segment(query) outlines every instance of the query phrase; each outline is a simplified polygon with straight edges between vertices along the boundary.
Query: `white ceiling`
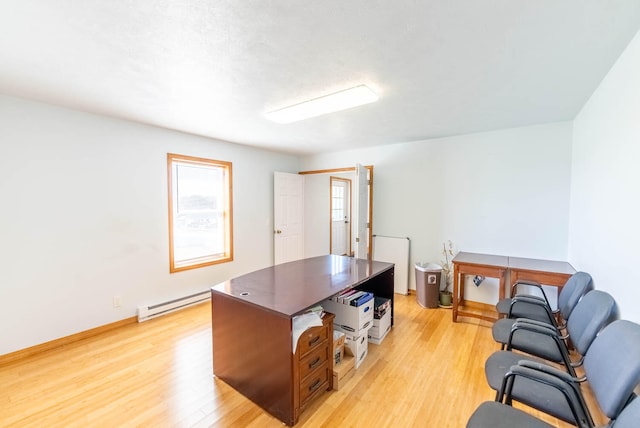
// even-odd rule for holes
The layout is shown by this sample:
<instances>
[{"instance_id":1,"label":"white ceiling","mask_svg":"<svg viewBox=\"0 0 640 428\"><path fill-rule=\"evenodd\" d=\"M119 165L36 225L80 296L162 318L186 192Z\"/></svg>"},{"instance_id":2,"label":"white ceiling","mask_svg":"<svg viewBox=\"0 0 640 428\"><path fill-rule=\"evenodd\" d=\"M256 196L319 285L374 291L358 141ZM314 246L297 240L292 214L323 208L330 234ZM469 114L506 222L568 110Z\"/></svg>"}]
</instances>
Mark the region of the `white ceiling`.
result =
<instances>
[{"instance_id":1,"label":"white ceiling","mask_svg":"<svg viewBox=\"0 0 640 428\"><path fill-rule=\"evenodd\" d=\"M0 93L12 95L243 144L299 154L310 154L573 119L640 27L640 0L134 0L0 0ZM263 117L265 112L362 83L369 85L381 97L377 103L287 125L271 123Z\"/></svg>"}]
</instances>

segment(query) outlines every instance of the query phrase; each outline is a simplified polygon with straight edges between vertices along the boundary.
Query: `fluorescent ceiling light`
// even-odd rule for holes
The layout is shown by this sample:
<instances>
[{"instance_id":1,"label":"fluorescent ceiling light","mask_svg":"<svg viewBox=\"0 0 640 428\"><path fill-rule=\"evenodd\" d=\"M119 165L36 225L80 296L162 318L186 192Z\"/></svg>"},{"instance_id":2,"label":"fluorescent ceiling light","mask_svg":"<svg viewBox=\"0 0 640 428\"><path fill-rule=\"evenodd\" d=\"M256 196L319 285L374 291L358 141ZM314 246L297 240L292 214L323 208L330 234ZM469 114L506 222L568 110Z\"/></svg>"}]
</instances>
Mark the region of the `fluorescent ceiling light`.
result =
<instances>
[{"instance_id":1,"label":"fluorescent ceiling light","mask_svg":"<svg viewBox=\"0 0 640 428\"><path fill-rule=\"evenodd\" d=\"M267 113L265 117L275 122L284 124L339 111L366 104L376 101L378 97L374 92L365 85L360 85L355 87L304 102Z\"/></svg>"}]
</instances>

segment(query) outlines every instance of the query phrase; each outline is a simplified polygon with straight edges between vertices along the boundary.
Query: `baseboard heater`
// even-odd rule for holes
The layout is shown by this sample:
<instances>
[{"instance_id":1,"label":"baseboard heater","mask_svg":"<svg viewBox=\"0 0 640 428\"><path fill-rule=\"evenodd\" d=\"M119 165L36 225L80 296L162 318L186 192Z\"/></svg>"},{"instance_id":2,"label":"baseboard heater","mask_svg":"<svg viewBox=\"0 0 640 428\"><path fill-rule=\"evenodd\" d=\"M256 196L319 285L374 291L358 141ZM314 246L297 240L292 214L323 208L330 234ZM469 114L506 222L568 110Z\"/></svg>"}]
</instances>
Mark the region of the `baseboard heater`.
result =
<instances>
[{"instance_id":1,"label":"baseboard heater","mask_svg":"<svg viewBox=\"0 0 640 428\"><path fill-rule=\"evenodd\" d=\"M142 322L148 320L200 303L210 299L210 290L183 297L157 304L148 306L138 306L138 322Z\"/></svg>"}]
</instances>

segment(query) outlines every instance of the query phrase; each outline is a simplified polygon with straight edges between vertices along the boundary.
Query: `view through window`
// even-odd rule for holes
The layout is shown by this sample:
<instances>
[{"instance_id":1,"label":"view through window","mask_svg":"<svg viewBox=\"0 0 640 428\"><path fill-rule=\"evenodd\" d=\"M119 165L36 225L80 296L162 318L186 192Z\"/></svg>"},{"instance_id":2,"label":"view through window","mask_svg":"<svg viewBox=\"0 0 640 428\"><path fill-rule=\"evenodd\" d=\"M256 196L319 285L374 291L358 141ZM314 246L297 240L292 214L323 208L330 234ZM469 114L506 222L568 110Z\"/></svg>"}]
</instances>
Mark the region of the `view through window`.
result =
<instances>
[{"instance_id":1,"label":"view through window","mask_svg":"<svg viewBox=\"0 0 640 428\"><path fill-rule=\"evenodd\" d=\"M174 272L233 260L232 247L231 171L232 165L228 162L172 154L168 154L169 210L170 232L170 271Z\"/></svg>"}]
</instances>

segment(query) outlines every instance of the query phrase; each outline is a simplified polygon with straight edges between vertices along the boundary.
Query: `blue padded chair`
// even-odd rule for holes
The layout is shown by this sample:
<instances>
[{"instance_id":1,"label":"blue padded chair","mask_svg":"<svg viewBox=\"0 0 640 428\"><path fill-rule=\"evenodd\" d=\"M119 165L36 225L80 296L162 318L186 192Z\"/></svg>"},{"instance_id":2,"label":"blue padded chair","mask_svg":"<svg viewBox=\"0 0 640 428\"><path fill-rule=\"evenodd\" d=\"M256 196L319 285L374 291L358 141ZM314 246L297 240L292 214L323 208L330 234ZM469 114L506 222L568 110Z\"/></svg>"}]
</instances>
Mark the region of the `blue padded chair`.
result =
<instances>
[{"instance_id":1,"label":"blue padded chair","mask_svg":"<svg viewBox=\"0 0 640 428\"><path fill-rule=\"evenodd\" d=\"M523 411L501 403L493 401L482 403L471 417L466 426L468 428L554 428L555 426L538 419ZM640 398L635 397L627 406L626 405L609 428L637 428L640 420Z\"/></svg>"},{"instance_id":2,"label":"blue padded chair","mask_svg":"<svg viewBox=\"0 0 640 428\"><path fill-rule=\"evenodd\" d=\"M523 318L542 322L550 324L559 329L563 329L576 305L585 294L594 289L592 278L588 273L582 272L578 272L570 277L560 293L558 299L558 310L564 322L558 323L556 319L556 312L552 311L545 296L544 298L532 296L516 296L510 300L510 306L507 313L508 317L496 321L492 327L492 335L495 341L502 344L502 349L504 349L516 318Z\"/></svg>"},{"instance_id":3,"label":"blue padded chair","mask_svg":"<svg viewBox=\"0 0 640 428\"><path fill-rule=\"evenodd\" d=\"M611 428L630 428L637 427L640 423L640 399L636 396L630 403L626 405L615 420L611 426Z\"/></svg>"},{"instance_id":4,"label":"blue padded chair","mask_svg":"<svg viewBox=\"0 0 640 428\"><path fill-rule=\"evenodd\" d=\"M592 276L585 272L577 272L570 277L562 288L558 296L558 309L555 311L551 309L549 302L541 284L525 281L516 282L512 287L511 298L506 298L499 301L496 305L496 309L499 315L509 318L524 318L533 319L544 322L551 322L555 319L555 315L558 313L566 320L577 303L583 295L594 288ZM523 285L536 287L540 291L540 296L518 293L518 288ZM554 315L550 321L550 314Z\"/></svg>"},{"instance_id":5,"label":"blue padded chair","mask_svg":"<svg viewBox=\"0 0 640 428\"><path fill-rule=\"evenodd\" d=\"M571 336L577 353L581 356L580 360L573 362L570 358L569 351L558 331L550 326L542 327L537 323L532 323L527 320L516 323L512 333L511 339L519 349L523 349L533 356L529 356L509 351L496 351L487 360L485 364L485 373L489 384L492 389L499 391L505 375L513 365L517 365L519 361L524 360L541 363L545 360L561 363L570 375L577 376L573 367L581 365L584 357L588 352L589 348L602 329L619 318L619 310L614 298L608 293L596 289L586 294L576 306L567 324L567 330ZM511 342L506 347L511 350Z\"/></svg>"},{"instance_id":6,"label":"blue padded chair","mask_svg":"<svg viewBox=\"0 0 640 428\"><path fill-rule=\"evenodd\" d=\"M481 404L468 421L467 428L534 427L551 427L526 413L510 407L514 391L518 390L526 392L527 398L526 404L553 416L582 428L595 428L592 416L581 393L580 380L562 371L547 365L523 360L510 368L503 382L498 401ZM637 427L640 413L640 401L635 397L634 390L640 383L640 325L626 320L618 320L605 327L593 342L584 360L584 369L594 396L601 411L608 417L615 428L624 428Z\"/></svg>"}]
</instances>

